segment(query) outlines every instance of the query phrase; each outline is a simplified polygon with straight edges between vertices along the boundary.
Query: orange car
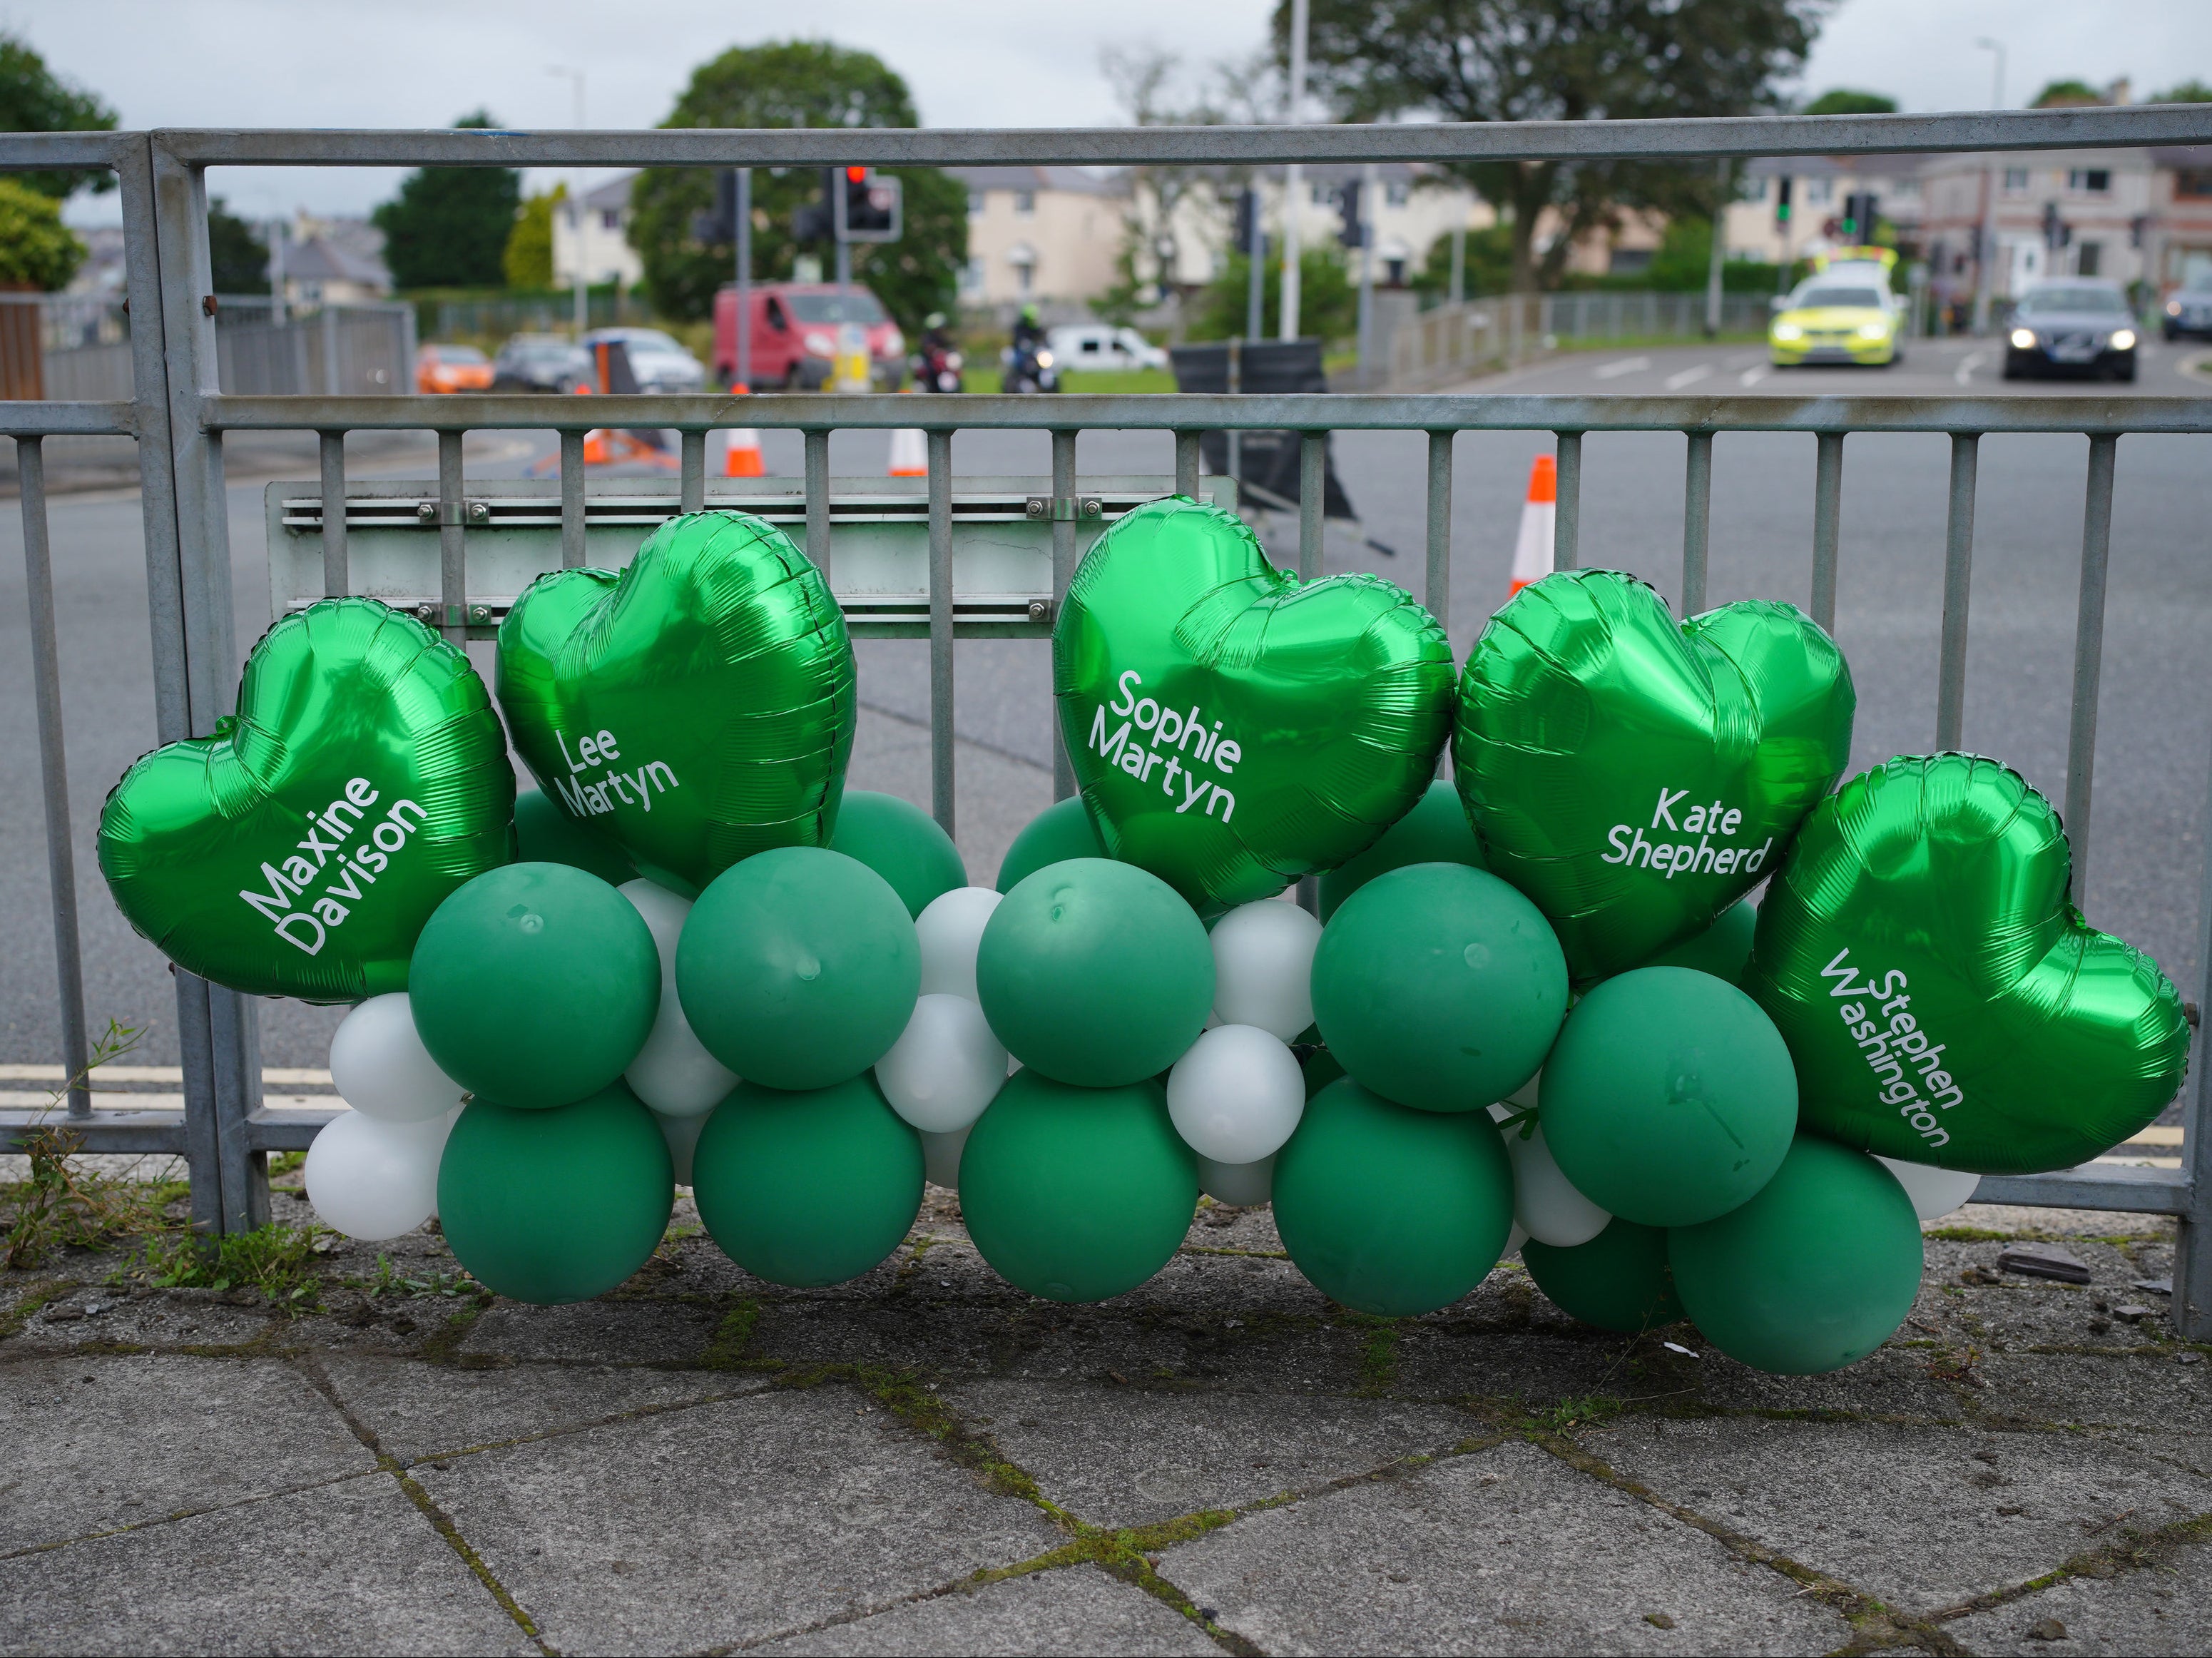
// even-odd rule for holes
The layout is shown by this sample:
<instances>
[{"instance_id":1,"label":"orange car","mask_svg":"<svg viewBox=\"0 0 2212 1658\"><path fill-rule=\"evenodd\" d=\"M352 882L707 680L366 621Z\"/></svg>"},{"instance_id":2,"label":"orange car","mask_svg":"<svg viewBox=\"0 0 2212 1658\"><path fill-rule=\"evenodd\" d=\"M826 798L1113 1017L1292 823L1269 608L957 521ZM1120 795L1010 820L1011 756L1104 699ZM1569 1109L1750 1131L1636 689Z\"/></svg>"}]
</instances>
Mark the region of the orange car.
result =
<instances>
[{"instance_id":1,"label":"orange car","mask_svg":"<svg viewBox=\"0 0 2212 1658\"><path fill-rule=\"evenodd\" d=\"M493 366L482 349L466 345L434 343L422 347L416 360L416 388L419 393L437 393L489 391L493 378Z\"/></svg>"}]
</instances>

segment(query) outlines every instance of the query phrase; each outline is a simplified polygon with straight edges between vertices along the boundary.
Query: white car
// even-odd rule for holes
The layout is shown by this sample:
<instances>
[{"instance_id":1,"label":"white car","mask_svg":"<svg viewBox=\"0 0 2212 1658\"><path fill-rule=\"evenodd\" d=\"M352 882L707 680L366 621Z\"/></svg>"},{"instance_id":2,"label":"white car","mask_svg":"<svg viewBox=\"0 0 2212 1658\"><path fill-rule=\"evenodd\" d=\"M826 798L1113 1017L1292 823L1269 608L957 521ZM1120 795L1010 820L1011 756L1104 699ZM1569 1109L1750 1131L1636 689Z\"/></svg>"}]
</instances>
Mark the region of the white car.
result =
<instances>
[{"instance_id":1,"label":"white car","mask_svg":"<svg viewBox=\"0 0 2212 1658\"><path fill-rule=\"evenodd\" d=\"M582 337L586 349L601 342L619 342L625 345L630 365L641 392L674 393L698 392L705 385L706 368L672 337L660 330L638 326L618 326L593 330Z\"/></svg>"},{"instance_id":2,"label":"white car","mask_svg":"<svg viewBox=\"0 0 2212 1658\"><path fill-rule=\"evenodd\" d=\"M1156 368L1165 369L1170 365L1167 351L1147 342L1135 329L1097 324L1057 325L1048 331L1048 346L1062 370Z\"/></svg>"}]
</instances>

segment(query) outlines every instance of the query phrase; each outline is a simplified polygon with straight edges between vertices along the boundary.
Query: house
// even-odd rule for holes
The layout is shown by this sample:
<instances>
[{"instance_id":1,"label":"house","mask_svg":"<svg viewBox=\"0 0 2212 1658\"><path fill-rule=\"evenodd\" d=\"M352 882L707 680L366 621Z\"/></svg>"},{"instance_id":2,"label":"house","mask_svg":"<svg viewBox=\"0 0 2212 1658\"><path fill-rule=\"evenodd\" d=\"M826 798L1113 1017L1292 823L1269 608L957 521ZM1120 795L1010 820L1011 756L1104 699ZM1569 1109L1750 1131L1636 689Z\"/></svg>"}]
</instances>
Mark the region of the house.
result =
<instances>
[{"instance_id":1,"label":"house","mask_svg":"<svg viewBox=\"0 0 2212 1658\"><path fill-rule=\"evenodd\" d=\"M280 271L287 302L347 304L385 299L392 292L392 276L382 260L383 234L365 221L313 217L301 213L289 228L270 258L272 282Z\"/></svg>"},{"instance_id":2,"label":"house","mask_svg":"<svg viewBox=\"0 0 2212 1658\"><path fill-rule=\"evenodd\" d=\"M635 287L645 275L641 260L626 235L632 212L629 197L636 173L628 172L557 203L552 216L552 267L556 286L571 287L580 269L584 272L587 286L612 282L624 288Z\"/></svg>"},{"instance_id":3,"label":"house","mask_svg":"<svg viewBox=\"0 0 2212 1658\"><path fill-rule=\"evenodd\" d=\"M1855 196L1874 197L1875 222L1891 227L1898 246L1909 257L1918 253L1927 203L1923 172L1930 158L1909 155L1866 155L1841 158L1811 156L1754 159L1743 167L1737 199L1729 206L1723 218L1723 258L1784 264L1838 246L1862 244L1872 238L1871 228L1846 223L1847 205ZM1791 185L1790 216L1787 222L1778 222L1781 179Z\"/></svg>"},{"instance_id":4,"label":"house","mask_svg":"<svg viewBox=\"0 0 2212 1658\"><path fill-rule=\"evenodd\" d=\"M945 168L968 191L968 259L958 286L963 305L999 307L1048 301L1081 305L1114 286L1125 234L1126 198L1120 180L1073 167L1008 166Z\"/></svg>"}]
</instances>

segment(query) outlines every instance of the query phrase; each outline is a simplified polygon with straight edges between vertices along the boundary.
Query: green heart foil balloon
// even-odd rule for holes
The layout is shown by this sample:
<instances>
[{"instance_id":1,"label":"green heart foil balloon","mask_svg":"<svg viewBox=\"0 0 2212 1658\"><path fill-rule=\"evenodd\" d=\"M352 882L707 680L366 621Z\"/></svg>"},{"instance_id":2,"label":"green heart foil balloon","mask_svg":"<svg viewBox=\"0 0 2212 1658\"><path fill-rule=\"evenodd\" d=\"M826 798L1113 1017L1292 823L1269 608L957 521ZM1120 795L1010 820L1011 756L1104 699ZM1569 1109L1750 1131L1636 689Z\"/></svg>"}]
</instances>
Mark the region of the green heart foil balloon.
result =
<instances>
[{"instance_id":1,"label":"green heart foil balloon","mask_svg":"<svg viewBox=\"0 0 2212 1658\"><path fill-rule=\"evenodd\" d=\"M843 616L818 570L779 528L750 513L711 511L673 518L656 530L623 572L580 568L541 575L518 600L498 635L496 690L518 750L549 797L586 828L621 847L645 875L690 896L742 858L775 847L827 845L833 830L856 720L855 666Z\"/></svg>"},{"instance_id":2,"label":"green heart foil balloon","mask_svg":"<svg viewBox=\"0 0 2212 1658\"><path fill-rule=\"evenodd\" d=\"M133 926L188 972L247 993L338 1004L404 988L415 938L438 904L460 884L512 859L514 780L499 720L467 658L410 616L368 598L332 598L279 621L255 647L245 667L235 716L219 722L215 736L169 744L137 760L107 797L99 825L98 860L118 907Z\"/></svg>"},{"instance_id":3,"label":"green heart foil balloon","mask_svg":"<svg viewBox=\"0 0 2212 1658\"><path fill-rule=\"evenodd\" d=\"M2068 902L2071 857L2056 811L2017 774L1987 758L1949 754L1894 759L1855 777L1811 815L1762 902L1746 987L1778 1024L1796 1061L1804 1125L1848 1145L1893 1158L1980 1173L2028 1173L2073 1167L2127 1139L2155 1118L2184 1080L2190 1037L2179 994L2154 962L2124 941L2090 928Z\"/></svg>"},{"instance_id":4,"label":"green heart foil balloon","mask_svg":"<svg viewBox=\"0 0 2212 1658\"><path fill-rule=\"evenodd\" d=\"M1452 665L1448 639L1431 616L1399 586L1368 574L1341 575L1305 584L1272 566L1251 531L1234 513L1183 496L1143 505L1106 530L1078 567L1054 632L1054 680L1062 730L1083 798L1108 853L1159 876L1194 904L1239 902L1271 896L1302 876L1342 864L1373 842L1422 795L1448 731Z\"/></svg>"},{"instance_id":5,"label":"green heart foil balloon","mask_svg":"<svg viewBox=\"0 0 2212 1658\"><path fill-rule=\"evenodd\" d=\"M1524 891L1554 926L1577 985L1629 969L1697 934L1778 867L1802 819L1827 793L1848 761L1856 696L1846 663L1829 636L1791 605L1759 600L1733 604L1677 624L1653 588L1620 572L1580 570L1554 574L1523 589L1492 618L1460 676L1453 737L1456 784L1495 872Z\"/></svg>"}]
</instances>

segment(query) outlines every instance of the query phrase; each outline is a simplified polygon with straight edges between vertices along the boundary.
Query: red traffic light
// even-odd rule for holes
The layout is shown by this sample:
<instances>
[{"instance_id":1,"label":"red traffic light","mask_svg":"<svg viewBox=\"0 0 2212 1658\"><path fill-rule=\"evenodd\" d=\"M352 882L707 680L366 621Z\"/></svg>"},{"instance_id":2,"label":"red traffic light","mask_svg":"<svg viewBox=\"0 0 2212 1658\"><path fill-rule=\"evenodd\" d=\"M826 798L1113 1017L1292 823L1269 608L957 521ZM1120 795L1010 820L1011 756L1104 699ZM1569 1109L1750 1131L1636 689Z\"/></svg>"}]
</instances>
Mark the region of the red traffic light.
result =
<instances>
[{"instance_id":1,"label":"red traffic light","mask_svg":"<svg viewBox=\"0 0 2212 1658\"><path fill-rule=\"evenodd\" d=\"M869 169L864 166L848 166L844 170L847 179L853 184L866 183Z\"/></svg>"}]
</instances>

